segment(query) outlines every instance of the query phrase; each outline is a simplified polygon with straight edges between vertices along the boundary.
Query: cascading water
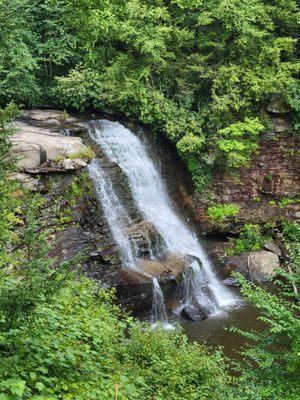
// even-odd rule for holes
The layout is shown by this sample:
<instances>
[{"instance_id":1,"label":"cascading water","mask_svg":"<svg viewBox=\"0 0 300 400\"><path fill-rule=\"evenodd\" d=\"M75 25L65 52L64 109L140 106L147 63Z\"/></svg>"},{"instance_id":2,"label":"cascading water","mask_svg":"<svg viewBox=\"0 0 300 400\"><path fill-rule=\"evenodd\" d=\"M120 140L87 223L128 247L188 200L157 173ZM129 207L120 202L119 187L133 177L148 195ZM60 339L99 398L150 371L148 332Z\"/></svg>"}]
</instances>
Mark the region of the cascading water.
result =
<instances>
[{"instance_id":1,"label":"cascading water","mask_svg":"<svg viewBox=\"0 0 300 400\"><path fill-rule=\"evenodd\" d=\"M132 245L124 233L124 229L128 224L130 220L124 208L120 202L114 190L111 182L108 176L104 173L98 160L94 159L89 166L89 170L90 176L94 184L95 189L98 196L101 200L105 216L114 239L119 246L120 251L124 265L130 267L135 267L135 257Z\"/></svg>"},{"instance_id":2,"label":"cascading water","mask_svg":"<svg viewBox=\"0 0 300 400\"><path fill-rule=\"evenodd\" d=\"M64 136L68 137L72 136L71 131L68 129L66 128L62 130L62 132Z\"/></svg>"},{"instance_id":3,"label":"cascading water","mask_svg":"<svg viewBox=\"0 0 300 400\"><path fill-rule=\"evenodd\" d=\"M99 146L108 159L112 162L118 164L127 177L133 197L138 208L145 219L151 221L161 236L164 242L162 250L168 253L174 253L190 259L189 264L191 271L186 280L186 292L192 293L193 298L210 314L236 303L237 299L217 278L212 269L211 264L195 235L183 222L172 208L170 199L164 184L145 148L141 141L128 129L119 123L106 120L89 122L89 131L92 138ZM94 161L90 167L91 175L95 183L96 189L101 198L110 228L115 239L123 251L125 262L130 265L134 265L134 257L129 240L121 233L124 225L124 218L128 218L109 182L107 177L102 176L100 165ZM187 303L192 296L188 295L185 300Z\"/></svg>"},{"instance_id":4,"label":"cascading water","mask_svg":"<svg viewBox=\"0 0 300 400\"><path fill-rule=\"evenodd\" d=\"M152 309L153 323L156 324L161 321L163 324L167 324L168 322L166 311L164 303L164 296L158 281L156 277L154 277L153 279L152 277L153 287L153 305Z\"/></svg>"}]
</instances>

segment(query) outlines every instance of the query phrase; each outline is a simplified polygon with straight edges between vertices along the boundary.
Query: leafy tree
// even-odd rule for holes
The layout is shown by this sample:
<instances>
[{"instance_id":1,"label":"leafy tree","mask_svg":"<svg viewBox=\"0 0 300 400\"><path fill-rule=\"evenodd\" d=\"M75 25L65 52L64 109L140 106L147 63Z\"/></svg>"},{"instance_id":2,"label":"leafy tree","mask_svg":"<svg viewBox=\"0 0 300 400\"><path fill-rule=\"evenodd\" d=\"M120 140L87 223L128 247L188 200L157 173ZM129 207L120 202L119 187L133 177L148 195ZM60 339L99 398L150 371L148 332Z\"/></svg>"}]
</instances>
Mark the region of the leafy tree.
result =
<instances>
[{"instance_id":1,"label":"leafy tree","mask_svg":"<svg viewBox=\"0 0 300 400\"><path fill-rule=\"evenodd\" d=\"M36 72L38 68L37 60L35 59L34 52L37 37L33 30L31 12L30 2L26 0L1 0L0 3L0 105L5 105L8 101L13 101L20 104L31 104L37 101L40 91L36 77Z\"/></svg>"}]
</instances>

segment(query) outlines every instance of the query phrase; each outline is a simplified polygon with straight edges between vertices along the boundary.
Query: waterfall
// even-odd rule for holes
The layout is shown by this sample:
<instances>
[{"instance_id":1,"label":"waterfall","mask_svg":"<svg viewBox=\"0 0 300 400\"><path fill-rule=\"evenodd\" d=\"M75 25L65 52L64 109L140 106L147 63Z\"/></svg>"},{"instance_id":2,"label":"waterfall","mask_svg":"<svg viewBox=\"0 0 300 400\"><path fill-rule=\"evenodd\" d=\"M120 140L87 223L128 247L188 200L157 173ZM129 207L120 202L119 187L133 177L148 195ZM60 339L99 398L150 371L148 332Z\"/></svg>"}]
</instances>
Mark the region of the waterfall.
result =
<instances>
[{"instance_id":1,"label":"waterfall","mask_svg":"<svg viewBox=\"0 0 300 400\"><path fill-rule=\"evenodd\" d=\"M69 129L65 128L66 129L62 129L62 132L64 136L69 137L71 136L71 133Z\"/></svg>"},{"instance_id":2,"label":"waterfall","mask_svg":"<svg viewBox=\"0 0 300 400\"><path fill-rule=\"evenodd\" d=\"M113 237L116 243L118 244L124 265L130 267L135 267L135 258L133 248L134 248L124 233L124 229L128 224L130 220L128 215L119 200L117 195L114 190L111 182L108 176L104 173L98 160L94 159L89 166L89 173L94 185L97 195L101 200L105 217L107 221Z\"/></svg>"},{"instance_id":3,"label":"waterfall","mask_svg":"<svg viewBox=\"0 0 300 400\"><path fill-rule=\"evenodd\" d=\"M153 319L153 323L157 324L158 322L167 323L167 316L165 307L164 302L164 296L158 281L156 277L152 278L153 286L153 304L152 311Z\"/></svg>"},{"instance_id":4,"label":"waterfall","mask_svg":"<svg viewBox=\"0 0 300 400\"><path fill-rule=\"evenodd\" d=\"M221 283L216 276L209 260L196 236L185 224L171 206L171 200L162 179L147 152L145 146L135 134L119 123L106 120L90 121L89 126L90 136L99 146L107 158L112 162L118 164L126 176L136 205L140 212L147 220L151 221L162 238L164 243L163 251L189 257L189 264L192 272L186 281L189 286L188 290L192 292L198 303L210 314L214 313L221 309L235 304L237 300L230 290ZM129 253L130 244L121 232L124 219L125 211L117 200L116 195L104 176L99 177L103 183L99 183L92 164L90 168L94 182L101 195L104 209L109 208L110 210L105 211L108 222L115 239L126 254L126 262L134 265L134 254ZM158 283L152 282L156 289Z\"/></svg>"}]
</instances>

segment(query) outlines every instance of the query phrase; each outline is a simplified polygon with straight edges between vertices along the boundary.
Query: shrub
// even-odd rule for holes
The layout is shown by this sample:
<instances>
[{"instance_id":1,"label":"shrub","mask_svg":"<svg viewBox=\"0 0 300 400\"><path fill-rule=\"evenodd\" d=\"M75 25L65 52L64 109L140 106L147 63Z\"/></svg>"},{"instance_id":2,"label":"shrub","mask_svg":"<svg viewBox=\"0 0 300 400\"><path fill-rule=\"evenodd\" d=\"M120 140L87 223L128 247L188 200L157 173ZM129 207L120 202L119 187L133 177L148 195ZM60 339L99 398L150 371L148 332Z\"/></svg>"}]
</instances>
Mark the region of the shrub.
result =
<instances>
[{"instance_id":1,"label":"shrub","mask_svg":"<svg viewBox=\"0 0 300 400\"><path fill-rule=\"evenodd\" d=\"M217 143L219 149L224 155L228 166L236 168L243 166L247 166L251 158L252 153L258 148L258 142L257 144L258 135L263 131L264 127L260 122L258 118L245 118L244 122L240 121L218 131L217 134L218 138Z\"/></svg>"},{"instance_id":2,"label":"shrub","mask_svg":"<svg viewBox=\"0 0 300 400\"><path fill-rule=\"evenodd\" d=\"M261 249L265 241L265 239L261 233L259 225L249 224L245 224L240 233L239 238L233 240L234 246L233 253L238 254L247 251L256 251Z\"/></svg>"},{"instance_id":3,"label":"shrub","mask_svg":"<svg viewBox=\"0 0 300 400\"><path fill-rule=\"evenodd\" d=\"M222 225L223 223L227 218L234 217L238 214L240 206L236 204L218 204L208 208L207 213L210 221L213 222L217 223L218 225Z\"/></svg>"},{"instance_id":4,"label":"shrub","mask_svg":"<svg viewBox=\"0 0 300 400\"><path fill-rule=\"evenodd\" d=\"M46 399L109 400L115 398L122 400L149 400L153 399L174 400L202 398L222 399L223 387L229 379L225 371L222 355L219 351L209 354L204 346L189 342L187 338L178 331L169 332L153 329L135 322L112 303L112 293L98 289L91 280L83 277L69 280L53 299L52 304L41 304L38 308L36 321L33 326L19 325L17 329L1 337L1 344L5 343L5 349L0 347L1 360L0 373L0 397L10 399L9 395L12 390L22 389L22 400Z\"/></svg>"}]
</instances>

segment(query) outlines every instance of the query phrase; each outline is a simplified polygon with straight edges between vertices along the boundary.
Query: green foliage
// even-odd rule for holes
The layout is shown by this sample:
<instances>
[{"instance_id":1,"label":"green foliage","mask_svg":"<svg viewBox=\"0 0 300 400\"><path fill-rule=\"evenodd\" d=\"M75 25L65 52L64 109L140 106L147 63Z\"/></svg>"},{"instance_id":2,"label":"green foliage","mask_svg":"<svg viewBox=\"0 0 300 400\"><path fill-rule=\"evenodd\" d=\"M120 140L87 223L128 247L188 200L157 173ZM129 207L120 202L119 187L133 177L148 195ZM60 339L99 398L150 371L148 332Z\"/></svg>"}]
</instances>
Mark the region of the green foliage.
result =
<instances>
[{"instance_id":1,"label":"green foliage","mask_svg":"<svg viewBox=\"0 0 300 400\"><path fill-rule=\"evenodd\" d=\"M252 154L258 147L257 139L259 134L265 127L259 122L258 118L246 118L244 122L237 122L227 127L222 129L217 132L218 136L217 143L219 149L225 156L228 166L235 168L248 165Z\"/></svg>"},{"instance_id":2,"label":"green foliage","mask_svg":"<svg viewBox=\"0 0 300 400\"><path fill-rule=\"evenodd\" d=\"M207 214L211 222L217 223L218 225L222 226L224 221L226 220L226 218L236 217L239 212L239 206L236 204L219 204L212 206L208 207L207 212Z\"/></svg>"},{"instance_id":3,"label":"green foliage","mask_svg":"<svg viewBox=\"0 0 300 400\"><path fill-rule=\"evenodd\" d=\"M0 3L0 95L0 106L8 102L13 101L20 104L31 104L36 101L40 90L37 83L37 77L36 75L38 68L37 60L35 56L36 37L31 13L32 11L29 0L1 0Z\"/></svg>"},{"instance_id":4,"label":"green foliage","mask_svg":"<svg viewBox=\"0 0 300 400\"><path fill-rule=\"evenodd\" d=\"M241 232L238 238L232 240L233 244L234 244L233 253L238 254L247 251L256 251L261 249L266 241L266 238L262 235L260 226L252 224L245 224L241 231Z\"/></svg>"},{"instance_id":5,"label":"green foliage","mask_svg":"<svg viewBox=\"0 0 300 400\"><path fill-rule=\"evenodd\" d=\"M244 296L261 310L261 318L270 328L259 333L234 330L252 340L252 345L243 351L244 362L238 368L240 376L228 377L220 351L208 352L203 346L190 342L178 332L155 331L134 321L113 304L111 293L98 289L94 282L69 272L67 264L58 265L48 256L52 234L38 219L43 199L26 195L8 176L13 164L10 154L9 136L14 132L11 121L17 113L10 100L27 105L53 102L79 110L110 107L149 125L155 134L160 132L173 142L190 172L197 191L203 190L213 168L246 166L258 147L259 136L268 124L260 109L273 97L285 101L292 109L291 117L298 130L300 125L299 64L296 47L300 14L297 0L182 0L164 1L128 0L0 0L0 105L9 105L0 111L0 399L11 400L89 399L148 400L206 399L253 400L296 400L299 393L297 374L299 367L299 298L295 288L299 287L300 237L299 224L284 224L282 239L289 256L282 268L277 283L279 290L273 293L240 279ZM236 243L236 251L256 250L263 240L257 227L247 225ZM234 204L220 204L208 208L208 216L212 222L222 225L227 219L237 217L240 208ZM82 181L75 179L65 194L68 205L59 220L69 223L73 204L85 191ZM290 201L282 200L284 207Z\"/></svg>"},{"instance_id":6,"label":"green foliage","mask_svg":"<svg viewBox=\"0 0 300 400\"><path fill-rule=\"evenodd\" d=\"M267 124L267 118L261 111L266 102L275 97L287 103L291 107L295 127L299 126L300 109L298 76L299 70L296 47L299 10L296 0L273 1L247 0L170 1L131 0L124 2L113 0L98 1L58 0L1 0L0 5L0 71L1 89L0 104L12 99L26 103L51 102L83 111L89 107L102 108L109 107L138 119L151 127L154 133L162 133L173 141L192 175L196 188L202 191L208 178L202 174L215 168L247 166L258 145L258 135Z\"/></svg>"},{"instance_id":7,"label":"green foliage","mask_svg":"<svg viewBox=\"0 0 300 400\"><path fill-rule=\"evenodd\" d=\"M299 203L300 201L299 199L287 198L281 198L278 204L280 208L283 208L291 204Z\"/></svg>"},{"instance_id":8,"label":"green foliage","mask_svg":"<svg viewBox=\"0 0 300 400\"><path fill-rule=\"evenodd\" d=\"M21 206L17 211L19 217L13 219L10 229L15 231L12 239L15 250L10 253L8 251L7 242L6 247L7 254L0 259L1 270L0 275L0 330L11 329L19 324L22 319L27 318L35 312L36 305L49 300L60 286L63 279L61 272L65 269L65 264L53 268L56 259L46 258L51 248L49 238L51 231L46 229L42 229L38 221L39 210L43 205L43 200L38 197L29 198L23 197Z\"/></svg>"},{"instance_id":9,"label":"green foliage","mask_svg":"<svg viewBox=\"0 0 300 400\"><path fill-rule=\"evenodd\" d=\"M35 323L29 327L22 325L2 336L1 342L0 390L6 394L12 388L17 391L17 384L23 391L22 399L56 398L75 399L111 399L116 397L123 400L140 399L183 399L210 398L221 399L222 386L229 379L224 372L224 364L220 353L208 354L204 347L197 344L189 343L186 337L177 332L167 332L152 329L134 322L111 303L109 293L97 289L96 285L86 278L68 281L66 286L55 296L51 304L41 304L38 308ZM7 388L7 381L12 385Z\"/></svg>"},{"instance_id":10,"label":"green foliage","mask_svg":"<svg viewBox=\"0 0 300 400\"><path fill-rule=\"evenodd\" d=\"M251 331L246 332L240 329L232 328L233 332L237 333L252 341L242 351L243 362L235 366L240 374L239 385L243 387L244 395L237 398L246 399L281 399L296 400L299 392L299 372L300 368L299 357L300 346L299 295L297 291L300 281L300 225L295 223L289 223L284 226L281 238L289 257L284 263L275 282L278 290L271 293L265 288L248 282L237 273L236 277L242 285L242 292L245 298L253 304L260 310L259 319L267 325L265 329L259 332Z\"/></svg>"},{"instance_id":11,"label":"green foliage","mask_svg":"<svg viewBox=\"0 0 300 400\"><path fill-rule=\"evenodd\" d=\"M99 78L92 70L80 68L72 69L68 76L56 77L57 84L54 90L54 96L59 104L77 109L83 111L89 107L96 106L100 103L95 100L100 98L101 88Z\"/></svg>"},{"instance_id":12,"label":"green foliage","mask_svg":"<svg viewBox=\"0 0 300 400\"><path fill-rule=\"evenodd\" d=\"M204 144L205 140L203 137L195 136L192 134L188 134L184 136L183 137L183 138L179 140L177 144L177 148L181 154L182 154L186 157L188 157L191 155L199 153L201 151Z\"/></svg>"},{"instance_id":13,"label":"green foliage","mask_svg":"<svg viewBox=\"0 0 300 400\"><path fill-rule=\"evenodd\" d=\"M294 243L300 242L300 225L296 223L288 223L284 225L283 230L283 234L286 239L290 242L296 242Z\"/></svg>"},{"instance_id":14,"label":"green foliage","mask_svg":"<svg viewBox=\"0 0 300 400\"><path fill-rule=\"evenodd\" d=\"M95 154L92 148L88 147L86 147L86 149L80 151L75 153L70 154L69 157L71 159L79 159L90 160L94 158L95 156Z\"/></svg>"},{"instance_id":15,"label":"green foliage","mask_svg":"<svg viewBox=\"0 0 300 400\"><path fill-rule=\"evenodd\" d=\"M12 125L12 120L18 113L17 108L11 103L5 108L0 110L0 210L1 214L0 223L0 268L2 263L9 258L4 252L4 248L12 242L14 236L13 229L14 224L18 222L18 217L15 212L20 204L19 199L12 194L17 190L17 185L8 180L8 174L12 169L15 161L12 159L10 151L11 147L10 136L14 133L14 129Z\"/></svg>"}]
</instances>

